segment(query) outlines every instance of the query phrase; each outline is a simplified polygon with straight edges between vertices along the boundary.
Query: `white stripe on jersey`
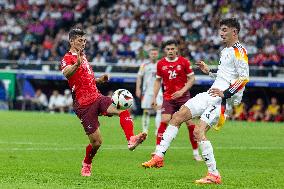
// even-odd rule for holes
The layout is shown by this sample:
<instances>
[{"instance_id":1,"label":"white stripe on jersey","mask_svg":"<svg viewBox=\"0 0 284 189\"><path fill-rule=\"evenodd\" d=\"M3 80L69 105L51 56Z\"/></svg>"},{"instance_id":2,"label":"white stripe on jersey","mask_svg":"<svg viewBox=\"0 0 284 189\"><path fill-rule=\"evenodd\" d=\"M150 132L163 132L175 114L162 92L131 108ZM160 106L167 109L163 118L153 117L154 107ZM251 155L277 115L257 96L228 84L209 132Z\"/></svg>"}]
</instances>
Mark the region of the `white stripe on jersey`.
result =
<instances>
[{"instance_id":1,"label":"white stripe on jersey","mask_svg":"<svg viewBox=\"0 0 284 189\"><path fill-rule=\"evenodd\" d=\"M237 90L238 87L242 84L243 80L239 80L235 83L234 83L233 87L230 89L228 90L232 93L236 90Z\"/></svg>"}]
</instances>

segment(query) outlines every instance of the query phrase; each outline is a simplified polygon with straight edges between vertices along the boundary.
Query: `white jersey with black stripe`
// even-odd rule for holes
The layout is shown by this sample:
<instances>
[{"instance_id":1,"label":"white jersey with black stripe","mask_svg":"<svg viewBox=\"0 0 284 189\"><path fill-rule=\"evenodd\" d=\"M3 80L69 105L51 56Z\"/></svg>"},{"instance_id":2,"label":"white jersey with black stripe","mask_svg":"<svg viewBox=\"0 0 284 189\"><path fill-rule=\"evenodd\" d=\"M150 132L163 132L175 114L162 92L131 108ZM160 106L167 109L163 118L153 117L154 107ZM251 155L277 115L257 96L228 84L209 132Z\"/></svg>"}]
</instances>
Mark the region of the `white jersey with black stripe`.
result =
<instances>
[{"instance_id":1,"label":"white jersey with black stripe","mask_svg":"<svg viewBox=\"0 0 284 189\"><path fill-rule=\"evenodd\" d=\"M241 102L242 96L246 82L248 81L249 75L249 70L247 52L245 48L238 42L231 47L227 47L222 50L221 53L218 69L216 76L216 78L211 88L217 88L223 91L229 88L230 92L237 92L236 94L232 96L230 100L234 100L233 101L234 104L238 104Z\"/></svg>"}]
</instances>

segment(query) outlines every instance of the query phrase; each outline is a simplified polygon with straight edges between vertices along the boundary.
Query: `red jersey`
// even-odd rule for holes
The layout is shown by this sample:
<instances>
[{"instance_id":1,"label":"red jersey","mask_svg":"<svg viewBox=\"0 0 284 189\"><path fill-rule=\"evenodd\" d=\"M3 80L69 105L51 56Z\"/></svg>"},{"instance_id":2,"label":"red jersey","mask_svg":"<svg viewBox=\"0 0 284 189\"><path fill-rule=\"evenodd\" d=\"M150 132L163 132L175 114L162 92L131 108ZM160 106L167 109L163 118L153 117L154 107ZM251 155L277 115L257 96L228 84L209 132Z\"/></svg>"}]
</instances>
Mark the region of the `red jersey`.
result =
<instances>
[{"instance_id":1,"label":"red jersey","mask_svg":"<svg viewBox=\"0 0 284 189\"><path fill-rule=\"evenodd\" d=\"M175 59L177 60L170 61L166 58L163 58L157 62L157 78L161 78L163 81L164 92L163 95L164 99L169 100L171 100L171 95L177 91L181 90L185 85L187 83L188 77L189 76L194 74L190 64L190 61L185 58L181 56L180 56ZM184 93L185 96L188 93Z\"/></svg>"},{"instance_id":2,"label":"red jersey","mask_svg":"<svg viewBox=\"0 0 284 189\"><path fill-rule=\"evenodd\" d=\"M101 94L97 88L96 85L94 73L91 66L90 65L87 60L85 55L83 55L83 60L80 66L79 67L71 77L69 77L68 82L69 86L72 91L73 97L73 101L80 106L84 106L93 103ZM66 53L61 62L61 68L63 74L64 69L76 63L77 61L77 55L78 54L69 52L67 53Z\"/></svg>"}]
</instances>

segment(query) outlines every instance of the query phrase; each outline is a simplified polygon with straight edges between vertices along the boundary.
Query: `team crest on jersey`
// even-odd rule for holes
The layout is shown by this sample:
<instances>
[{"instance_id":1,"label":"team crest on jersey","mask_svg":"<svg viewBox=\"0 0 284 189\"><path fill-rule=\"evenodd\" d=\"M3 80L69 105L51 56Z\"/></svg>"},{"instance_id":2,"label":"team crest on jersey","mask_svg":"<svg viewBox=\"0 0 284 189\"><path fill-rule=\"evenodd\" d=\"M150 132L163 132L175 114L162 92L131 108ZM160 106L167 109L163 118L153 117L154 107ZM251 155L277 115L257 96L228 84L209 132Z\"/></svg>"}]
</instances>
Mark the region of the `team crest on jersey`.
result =
<instances>
[{"instance_id":1,"label":"team crest on jersey","mask_svg":"<svg viewBox=\"0 0 284 189\"><path fill-rule=\"evenodd\" d=\"M66 62L63 58L62 63L63 68L65 65L66 67Z\"/></svg>"},{"instance_id":2,"label":"team crest on jersey","mask_svg":"<svg viewBox=\"0 0 284 189\"><path fill-rule=\"evenodd\" d=\"M177 70L181 70L181 65L178 65L177 68Z\"/></svg>"},{"instance_id":3,"label":"team crest on jersey","mask_svg":"<svg viewBox=\"0 0 284 189\"><path fill-rule=\"evenodd\" d=\"M167 66L163 66L162 69L162 70L166 70L167 68Z\"/></svg>"}]
</instances>

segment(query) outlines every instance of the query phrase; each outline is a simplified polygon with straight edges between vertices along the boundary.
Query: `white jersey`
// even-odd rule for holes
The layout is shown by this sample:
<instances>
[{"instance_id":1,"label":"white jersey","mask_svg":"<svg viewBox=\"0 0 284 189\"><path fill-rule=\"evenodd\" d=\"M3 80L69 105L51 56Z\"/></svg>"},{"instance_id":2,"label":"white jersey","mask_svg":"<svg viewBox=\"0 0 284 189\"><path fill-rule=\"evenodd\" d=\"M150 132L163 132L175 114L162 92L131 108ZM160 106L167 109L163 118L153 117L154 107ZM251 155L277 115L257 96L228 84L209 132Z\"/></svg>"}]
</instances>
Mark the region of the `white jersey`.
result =
<instances>
[{"instance_id":1,"label":"white jersey","mask_svg":"<svg viewBox=\"0 0 284 189\"><path fill-rule=\"evenodd\" d=\"M231 47L227 47L222 50L221 53L218 69L216 76L215 81L211 87L212 88L217 88L223 91L229 88L230 88L230 92L236 92L231 98L226 100L232 101L232 105L236 105L240 103L241 101L244 89L244 85L248 82L249 74L249 70L247 52L245 48L238 42Z\"/></svg>"},{"instance_id":2,"label":"white jersey","mask_svg":"<svg viewBox=\"0 0 284 189\"><path fill-rule=\"evenodd\" d=\"M153 95L154 91L154 83L156 79L157 65L156 63L146 63L141 65L138 74L140 77L141 75L143 79L142 94L145 95L143 94Z\"/></svg>"},{"instance_id":3,"label":"white jersey","mask_svg":"<svg viewBox=\"0 0 284 189\"><path fill-rule=\"evenodd\" d=\"M185 104L191 111L192 116L195 117L200 116L201 120L205 121L208 125L216 128L220 128L224 123L227 116L230 115L233 109L233 106L239 104L241 101L245 85L249 79L249 71L247 53L246 49L238 42L231 47L222 49L217 73L211 74L208 74L216 79L211 87L212 88L217 88L225 92L228 96L227 96L225 109L222 109L222 105L223 99L220 97L215 97L211 96L208 92L199 93L194 97L188 100Z\"/></svg>"}]
</instances>

